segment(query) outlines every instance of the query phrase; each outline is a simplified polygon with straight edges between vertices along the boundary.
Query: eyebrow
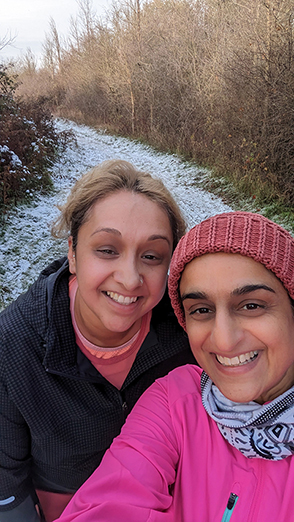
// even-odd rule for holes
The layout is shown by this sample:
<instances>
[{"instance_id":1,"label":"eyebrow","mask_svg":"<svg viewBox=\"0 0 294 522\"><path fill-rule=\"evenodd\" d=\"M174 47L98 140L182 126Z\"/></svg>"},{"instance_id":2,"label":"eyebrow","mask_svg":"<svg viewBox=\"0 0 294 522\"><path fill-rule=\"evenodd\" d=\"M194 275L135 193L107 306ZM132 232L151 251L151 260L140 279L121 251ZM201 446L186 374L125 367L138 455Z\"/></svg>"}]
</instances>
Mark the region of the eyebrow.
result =
<instances>
[{"instance_id":1,"label":"eyebrow","mask_svg":"<svg viewBox=\"0 0 294 522\"><path fill-rule=\"evenodd\" d=\"M112 228L108 227L104 227L102 228L97 229L90 235L92 236L96 234L101 232L105 232L111 234L117 235L118 236L122 236L121 232L119 230ZM147 241L154 241L159 239L167 241L167 242L170 246L171 242L170 241L166 236L158 234L155 234L148 237Z\"/></svg>"},{"instance_id":2,"label":"eyebrow","mask_svg":"<svg viewBox=\"0 0 294 522\"><path fill-rule=\"evenodd\" d=\"M207 299L207 294L203 293L205 292L195 291L197 292L184 293L181 297L182 302L187 299L195 299L193 300L202 299Z\"/></svg>"},{"instance_id":3,"label":"eyebrow","mask_svg":"<svg viewBox=\"0 0 294 522\"><path fill-rule=\"evenodd\" d=\"M232 295L235 296L240 296L259 290L263 289L272 293L275 293L274 289L264 284L250 284L233 290ZM182 302L187 299L192 299L196 300L201 299L208 299L207 293L199 291L195 291L195 292L186 293L181 296L181 298Z\"/></svg>"},{"instance_id":4,"label":"eyebrow","mask_svg":"<svg viewBox=\"0 0 294 522\"><path fill-rule=\"evenodd\" d=\"M98 233L103 232L104 232L121 236L121 234L119 230L113 228L105 227L103 228L99 228L94 231L91 235L92 236Z\"/></svg>"},{"instance_id":5,"label":"eyebrow","mask_svg":"<svg viewBox=\"0 0 294 522\"><path fill-rule=\"evenodd\" d=\"M155 235L151 235L148 239L148 241L150 241L159 240L157 239L168 241L166 242L170 245L171 243L168 237L166 236L165 236L158 234L153 234Z\"/></svg>"},{"instance_id":6,"label":"eyebrow","mask_svg":"<svg viewBox=\"0 0 294 522\"><path fill-rule=\"evenodd\" d=\"M243 287L238 288L233 291L232 294L233 295L241 296L248 293L263 289L272 293L275 293L275 290L267 285L263 284L251 284L247 285L246 285Z\"/></svg>"}]
</instances>

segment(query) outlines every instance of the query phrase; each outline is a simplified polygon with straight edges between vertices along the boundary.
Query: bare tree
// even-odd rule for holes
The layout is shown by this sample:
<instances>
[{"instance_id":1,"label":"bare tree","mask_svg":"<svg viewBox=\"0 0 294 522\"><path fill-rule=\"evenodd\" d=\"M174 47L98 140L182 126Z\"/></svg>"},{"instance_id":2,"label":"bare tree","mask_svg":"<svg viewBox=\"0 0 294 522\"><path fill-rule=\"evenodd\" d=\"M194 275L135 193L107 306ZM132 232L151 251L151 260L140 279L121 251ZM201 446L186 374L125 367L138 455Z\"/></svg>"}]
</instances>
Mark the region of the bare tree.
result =
<instances>
[{"instance_id":1,"label":"bare tree","mask_svg":"<svg viewBox=\"0 0 294 522\"><path fill-rule=\"evenodd\" d=\"M288 199L294 198L293 172L294 168L293 109L294 101L293 0L114 0L106 20L97 20L90 0L78 0L80 11L76 19L71 19L71 35L66 44L59 38L55 24L51 20L51 32L44 45L46 67L52 70L55 84L62 87L65 93L61 110L68 115L93 123L102 123L117 131L142 137L161 147L182 152L206 164L217 164L219 172L231 171L240 184L260 182L261 192L270 184L277 191L292 194Z\"/></svg>"},{"instance_id":2,"label":"bare tree","mask_svg":"<svg viewBox=\"0 0 294 522\"><path fill-rule=\"evenodd\" d=\"M2 38L0 35L0 51L4 49L4 48L8 46L12 46L15 41L17 36L16 35L12 37L10 33L8 31Z\"/></svg>"}]
</instances>

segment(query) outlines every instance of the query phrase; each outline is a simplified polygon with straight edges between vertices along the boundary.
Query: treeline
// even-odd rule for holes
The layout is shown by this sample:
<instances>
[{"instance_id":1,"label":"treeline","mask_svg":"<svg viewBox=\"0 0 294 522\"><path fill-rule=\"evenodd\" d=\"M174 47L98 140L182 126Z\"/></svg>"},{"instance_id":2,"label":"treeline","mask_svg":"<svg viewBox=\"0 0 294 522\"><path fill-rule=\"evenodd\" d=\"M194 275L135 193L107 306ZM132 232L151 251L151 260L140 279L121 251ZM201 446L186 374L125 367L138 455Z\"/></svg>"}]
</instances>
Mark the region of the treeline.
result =
<instances>
[{"instance_id":1,"label":"treeline","mask_svg":"<svg viewBox=\"0 0 294 522\"><path fill-rule=\"evenodd\" d=\"M55 113L82 122L105 127L111 131L143 139L160 148L177 152L206 166L214 166L216 172L229 174L239 188L262 200L279 199L291 207L294 203L294 62L293 29L294 5L292 0L120 0L114 3L103 19L98 19L93 13L90 0L79 0L80 13L77 19L71 21L71 35L65 42L58 33L55 24L51 19L51 30L45 41L42 67L37 70L28 56L22 77L22 94L38 96L42 94L50 97Z\"/></svg>"}]
</instances>

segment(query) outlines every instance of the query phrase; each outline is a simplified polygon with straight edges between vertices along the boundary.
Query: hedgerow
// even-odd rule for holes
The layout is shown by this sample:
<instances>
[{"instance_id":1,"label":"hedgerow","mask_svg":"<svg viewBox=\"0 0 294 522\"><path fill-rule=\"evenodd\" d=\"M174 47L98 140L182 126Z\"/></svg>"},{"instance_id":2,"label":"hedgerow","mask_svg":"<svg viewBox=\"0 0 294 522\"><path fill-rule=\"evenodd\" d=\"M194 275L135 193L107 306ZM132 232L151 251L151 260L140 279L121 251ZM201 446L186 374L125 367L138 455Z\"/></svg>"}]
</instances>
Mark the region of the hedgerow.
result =
<instances>
[{"instance_id":1,"label":"hedgerow","mask_svg":"<svg viewBox=\"0 0 294 522\"><path fill-rule=\"evenodd\" d=\"M8 208L20 201L28 201L36 191L49 190L52 184L48 169L54 159L58 149L59 137L55 129L53 117L47 106L46 98L35 99L34 102L25 101L15 96L17 85L17 76L12 73L12 66L0 64L0 208L2 216Z\"/></svg>"}]
</instances>

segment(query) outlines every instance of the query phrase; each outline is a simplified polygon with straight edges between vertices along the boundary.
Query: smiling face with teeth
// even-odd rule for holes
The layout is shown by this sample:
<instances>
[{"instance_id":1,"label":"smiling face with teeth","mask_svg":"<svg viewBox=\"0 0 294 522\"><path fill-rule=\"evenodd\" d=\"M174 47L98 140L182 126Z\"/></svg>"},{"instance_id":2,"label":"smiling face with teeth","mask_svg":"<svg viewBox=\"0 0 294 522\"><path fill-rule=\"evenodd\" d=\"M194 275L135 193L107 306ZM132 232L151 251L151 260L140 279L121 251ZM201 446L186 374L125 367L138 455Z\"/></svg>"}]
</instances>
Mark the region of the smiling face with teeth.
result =
<instances>
[{"instance_id":1,"label":"smiling face with teeth","mask_svg":"<svg viewBox=\"0 0 294 522\"><path fill-rule=\"evenodd\" d=\"M193 260L184 268L180 283L180 293L184 309L187 330L192 350L198 362L225 396L236 402L256 401L262 404L282 394L294 384L294 320L293 311L288 294L278 278L261 264L248 257L237 254L215 253L204 255Z\"/></svg>"},{"instance_id":2,"label":"smiling face with teeth","mask_svg":"<svg viewBox=\"0 0 294 522\"><path fill-rule=\"evenodd\" d=\"M173 238L170 222L167 214L159 205L143 195L124 190L117 192L94 204L85 223L80 227L75 252L70 237L68 256L71 273L77 275L78 287L75 302L75 315L78 326L85 337L94 344L106 347L118 346L129 340L139 330L142 317L160 301L165 291L168 269L172 252Z\"/></svg>"}]
</instances>

